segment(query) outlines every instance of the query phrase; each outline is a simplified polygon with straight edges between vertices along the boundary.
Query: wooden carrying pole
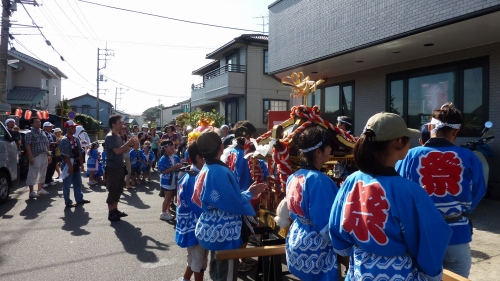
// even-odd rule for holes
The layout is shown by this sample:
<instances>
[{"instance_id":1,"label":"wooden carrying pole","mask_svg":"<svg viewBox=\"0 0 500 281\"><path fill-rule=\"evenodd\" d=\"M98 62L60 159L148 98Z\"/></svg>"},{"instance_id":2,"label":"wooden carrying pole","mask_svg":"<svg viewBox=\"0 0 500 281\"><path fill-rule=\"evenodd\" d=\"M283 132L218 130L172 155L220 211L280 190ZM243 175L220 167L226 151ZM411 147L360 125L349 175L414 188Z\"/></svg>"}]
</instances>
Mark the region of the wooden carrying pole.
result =
<instances>
[{"instance_id":1,"label":"wooden carrying pole","mask_svg":"<svg viewBox=\"0 0 500 281\"><path fill-rule=\"evenodd\" d=\"M226 250L216 251L215 256L216 260L224 260L246 258L253 257L268 256L281 255L286 254L285 245L278 245L274 246L267 246L257 247L243 248L231 250ZM470 280L448 270L444 269L442 281L470 281Z\"/></svg>"},{"instance_id":2,"label":"wooden carrying pole","mask_svg":"<svg viewBox=\"0 0 500 281\"><path fill-rule=\"evenodd\" d=\"M216 251L215 258L218 260L223 260L236 259L252 257L281 255L285 253L285 245L277 245L275 246L271 246L253 247L245 248L230 250L226 250Z\"/></svg>"}]
</instances>

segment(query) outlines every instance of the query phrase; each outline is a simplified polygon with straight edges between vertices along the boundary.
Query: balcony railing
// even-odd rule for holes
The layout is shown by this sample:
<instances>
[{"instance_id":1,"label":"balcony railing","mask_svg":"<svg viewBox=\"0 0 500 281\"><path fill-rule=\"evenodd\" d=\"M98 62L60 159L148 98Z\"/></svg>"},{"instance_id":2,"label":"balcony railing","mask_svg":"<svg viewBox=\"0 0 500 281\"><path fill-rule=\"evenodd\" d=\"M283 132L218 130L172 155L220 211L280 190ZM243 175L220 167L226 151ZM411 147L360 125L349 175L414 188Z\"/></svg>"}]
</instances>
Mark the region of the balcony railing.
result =
<instances>
[{"instance_id":1,"label":"balcony railing","mask_svg":"<svg viewBox=\"0 0 500 281\"><path fill-rule=\"evenodd\" d=\"M246 71L246 66L244 65L228 64L216 69L211 71L204 74L204 81L209 80L226 73L229 72L245 73Z\"/></svg>"},{"instance_id":2,"label":"balcony railing","mask_svg":"<svg viewBox=\"0 0 500 281\"><path fill-rule=\"evenodd\" d=\"M229 64L211 71L204 74L204 81L206 81L214 78L229 72L244 73L246 72L246 66L244 65ZM194 83L191 87L192 91L193 91L205 88L205 82L204 82L194 85Z\"/></svg>"}]
</instances>

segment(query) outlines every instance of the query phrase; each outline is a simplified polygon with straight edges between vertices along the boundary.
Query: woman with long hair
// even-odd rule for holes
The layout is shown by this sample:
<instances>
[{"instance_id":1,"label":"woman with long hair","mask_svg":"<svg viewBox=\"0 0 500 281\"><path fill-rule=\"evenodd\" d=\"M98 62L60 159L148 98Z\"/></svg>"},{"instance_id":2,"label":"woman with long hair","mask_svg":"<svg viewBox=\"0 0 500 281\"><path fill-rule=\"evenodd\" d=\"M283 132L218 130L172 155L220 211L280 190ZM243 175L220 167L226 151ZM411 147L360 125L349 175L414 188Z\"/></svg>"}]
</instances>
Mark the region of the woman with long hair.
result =
<instances>
[{"instance_id":1,"label":"woman with long hair","mask_svg":"<svg viewBox=\"0 0 500 281\"><path fill-rule=\"evenodd\" d=\"M481 161L470 150L453 144L459 131L463 126L463 120L462 113L451 103L446 103L441 108L434 111L428 127L430 138L424 145L411 149L406 157L397 167L400 175L423 186L439 211L443 218L453 230L453 234L447 248L443 263L443 267L464 277L468 278L471 266L471 253L469 244L472 239L472 225L467 217L474 209L485 194L486 190Z\"/></svg>"},{"instance_id":2,"label":"woman with long hair","mask_svg":"<svg viewBox=\"0 0 500 281\"><path fill-rule=\"evenodd\" d=\"M323 164L329 160L331 151L332 135L322 126L312 124L300 133L293 136L292 142L299 149L301 158L304 162L300 169L291 175L288 179L286 189L286 201L290 216L293 221L286 239L286 258L289 271L301 280L338 280L338 273L337 258L328 235L328 216L338 188L331 178L320 171Z\"/></svg>"},{"instance_id":3,"label":"woman with long hair","mask_svg":"<svg viewBox=\"0 0 500 281\"><path fill-rule=\"evenodd\" d=\"M400 176L395 169L396 162L406 157L410 144L410 137L418 138L420 134L419 130L408 129L403 119L397 114L384 112L371 116L354 148L354 162L359 170L347 177L335 200L330 216L329 229L333 247L339 255L351 257L345 280L361 280L366 277L372 280L384 279L413 280L442 280L442 262L447 244L451 235L451 231L422 187Z\"/></svg>"}]
</instances>

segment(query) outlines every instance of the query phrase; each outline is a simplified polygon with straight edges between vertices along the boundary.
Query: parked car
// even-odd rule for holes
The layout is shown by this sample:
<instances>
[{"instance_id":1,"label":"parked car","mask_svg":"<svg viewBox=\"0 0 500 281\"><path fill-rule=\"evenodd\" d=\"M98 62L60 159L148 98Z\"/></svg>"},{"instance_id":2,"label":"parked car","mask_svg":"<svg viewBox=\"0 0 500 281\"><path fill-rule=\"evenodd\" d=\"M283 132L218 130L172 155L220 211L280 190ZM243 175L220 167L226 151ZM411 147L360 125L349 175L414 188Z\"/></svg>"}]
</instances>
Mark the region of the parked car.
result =
<instances>
[{"instance_id":1,"label":"parked car","mask_svg":"<svg viewBox=\"0 0 500 281\"><path fill-rule=\"evenodd\" d=\"M18 152L17 145L15 141L8 141L4 139L6 135L11 136L4 124L0 121L0 203L6 202L9 197L10 191L13 185L18 179Z\"/></svg>"}]
</instances>

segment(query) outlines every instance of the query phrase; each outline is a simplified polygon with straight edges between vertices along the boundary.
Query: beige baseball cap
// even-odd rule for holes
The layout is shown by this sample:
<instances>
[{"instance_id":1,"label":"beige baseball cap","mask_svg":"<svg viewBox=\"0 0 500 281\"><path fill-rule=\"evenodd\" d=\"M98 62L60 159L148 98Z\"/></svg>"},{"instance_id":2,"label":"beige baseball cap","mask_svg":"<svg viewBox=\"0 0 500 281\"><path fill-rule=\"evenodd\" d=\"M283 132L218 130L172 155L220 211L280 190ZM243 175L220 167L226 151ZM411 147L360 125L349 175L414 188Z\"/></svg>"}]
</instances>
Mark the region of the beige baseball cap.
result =
<instances>
[{"instance_id":1,"label":"beige baseball cap","mask_svg":"<svg viewBox=\"0 0 500 281\"><path fill-rule=\"evenodd\" d=\"M374 115L368 120L364 130L372 130L376 136L372 138L375 141L385 141L394 140L404 136L409 137L420 138L420 132L419 130L407 128L407 126L403 118L397 114L386 112L382 112Z\"/></svg>"}]
</instances>

